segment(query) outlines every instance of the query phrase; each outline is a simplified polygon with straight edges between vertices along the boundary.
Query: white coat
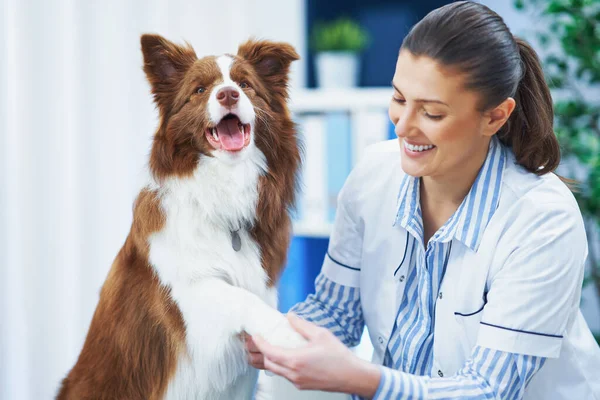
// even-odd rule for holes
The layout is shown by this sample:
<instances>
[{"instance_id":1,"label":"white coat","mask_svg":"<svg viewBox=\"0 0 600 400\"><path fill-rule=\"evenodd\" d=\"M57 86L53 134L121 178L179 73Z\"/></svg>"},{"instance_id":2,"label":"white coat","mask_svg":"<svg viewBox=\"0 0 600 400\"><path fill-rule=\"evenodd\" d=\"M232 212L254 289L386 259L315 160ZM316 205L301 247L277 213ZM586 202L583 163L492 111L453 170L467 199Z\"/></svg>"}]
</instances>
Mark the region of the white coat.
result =
<instances>
[{"instance_id":1,"label":"white coat","mask_svg":"<svg viewBox=\"0 0 600 400\"><path fill-rule=\"evenodd\" d=\"M456 373L468 359L474 346L478 345L503 351L547 358L546 362L530 382L524 399L579 400L600 399L600 350L579 310L580 295L587 250L587 243L582 217L574 197L556 175L548 174L540 177L528 172L515 163L514 156L510 150L502 179L498 207L484 231L476 251L453 238L452 250L440 291L443 295L437 301L435 317L433 375L450 376ZM373 362L382 363L406 281L398 268L411 246L406 246L407 231L395 223L399 188L403 178L398 141L394 140L374 145L348 178L340 197L334 230L330 240L329 253L344 264L361 268L347 268L326 257L322 272L330 279L340 284L360 288L361 307L374 349Z\"/></svg>"}]
</instances>

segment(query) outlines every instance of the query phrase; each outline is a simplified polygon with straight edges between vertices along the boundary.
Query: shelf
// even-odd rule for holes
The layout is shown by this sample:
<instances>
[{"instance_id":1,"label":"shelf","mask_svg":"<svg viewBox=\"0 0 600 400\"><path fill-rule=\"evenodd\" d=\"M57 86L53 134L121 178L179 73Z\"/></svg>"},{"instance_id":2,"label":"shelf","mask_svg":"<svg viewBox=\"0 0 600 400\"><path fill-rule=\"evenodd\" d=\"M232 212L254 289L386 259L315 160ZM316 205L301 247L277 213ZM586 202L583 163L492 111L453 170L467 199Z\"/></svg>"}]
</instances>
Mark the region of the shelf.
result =
<instances>
[{"instance_id":1,"label":"shelf","mask_svg":"<svg viewBox=\"0 0 600 400\"><path fill-rule=\"evenodd\" d=\"M338 111L353 111L369 109L387 109L389 105L392 94L392 88L366 88L344 89L306 89L292 90L290 94L290 108L293 112L300 113L315 112Z\"/></svg>"},{"instance_id":2,"label":"shelf","mask_svg":"<svg viewBox=\"0 0 600 400\"><path fill-rule=\"evenodd\" d=\"M294 236L304 237L311 238L329 238L332 228L332 224L323 222L319 223L294 222L293 227L293 232Z\"/></svg>"}]
</instances>

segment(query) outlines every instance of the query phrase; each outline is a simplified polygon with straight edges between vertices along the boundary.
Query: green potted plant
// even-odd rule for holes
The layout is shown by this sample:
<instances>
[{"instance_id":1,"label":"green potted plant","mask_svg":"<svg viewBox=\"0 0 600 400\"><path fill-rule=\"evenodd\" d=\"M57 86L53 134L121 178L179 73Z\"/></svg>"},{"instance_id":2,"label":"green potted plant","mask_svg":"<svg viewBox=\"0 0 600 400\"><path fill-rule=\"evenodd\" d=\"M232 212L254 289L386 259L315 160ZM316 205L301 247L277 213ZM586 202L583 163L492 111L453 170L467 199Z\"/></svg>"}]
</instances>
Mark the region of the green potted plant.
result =
<instances>
[{"instance_id":1,"label":"green potted plant","mask_svg":"<svg viewBox=\"0 0 600 400\"><path fill-rule=\"evenodd\" d=\"M536 20L543 21L547 30L535 32L545 54L542 60L548 82L553 91L555 114L555 131L560 141L563 159L568 161L558 171L579 182L575 195L584 217L589 244L589 271L583 285L592 284L600 297L600 187L600 0L515 0L516 9L524 9L535 14ZM596 338L600 341L600 332L595 332Z\"/></svg>"},{"instance_id":2,"label":"green potted plant","mask_svg":"<svg viewBox=\"0 0 600 400\"><path fill-rule=\"evenodd\" d=\"M360 54L366 47L368 43L368 33L356 22L348 18L340 18L330 22L319 22L315 24L311 36L310 46L315 55L315 61L317 81L318 86L324 88L343 88L358 86L358 79L360 68Z\"/></svg>"}]
</instances>

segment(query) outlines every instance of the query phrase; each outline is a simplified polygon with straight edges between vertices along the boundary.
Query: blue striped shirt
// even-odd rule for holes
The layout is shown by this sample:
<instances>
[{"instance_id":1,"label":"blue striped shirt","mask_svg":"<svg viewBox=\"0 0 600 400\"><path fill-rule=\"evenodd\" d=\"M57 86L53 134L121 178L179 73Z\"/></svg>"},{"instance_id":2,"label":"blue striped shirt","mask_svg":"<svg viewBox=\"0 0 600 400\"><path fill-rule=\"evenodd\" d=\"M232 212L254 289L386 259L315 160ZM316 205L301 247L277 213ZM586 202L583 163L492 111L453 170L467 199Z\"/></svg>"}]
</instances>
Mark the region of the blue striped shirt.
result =
<instances>
[{"instance_id":1,"label":"blue striped shirt","mask_svg":"<svg viewBox=\"0 0 600 400\"><path fill-rule=\"evenodd\" d=\"M486 226L497 208L507 149L494 137L491 142L487 157L471 189L454 214L431 238L425 247L424 242L424 233L419 194L419 178L405 175L400 188L398 198L398 209L394 223L404 228L409 236L407 243L411 248L406 259L406 283L382 367L380 384L374 399L486 399L490 398L521 399L527 383L544 362L545 358L509 353L476 346L466 364L453 377L442 377L432 370L435 308L454 239L476 251ZM298 315L328 329L349 347L359 344L364 325L360 303L360 289L339 284L320 274L316 281L316 292L291 310Z\"/></svg>"}]
</instances>

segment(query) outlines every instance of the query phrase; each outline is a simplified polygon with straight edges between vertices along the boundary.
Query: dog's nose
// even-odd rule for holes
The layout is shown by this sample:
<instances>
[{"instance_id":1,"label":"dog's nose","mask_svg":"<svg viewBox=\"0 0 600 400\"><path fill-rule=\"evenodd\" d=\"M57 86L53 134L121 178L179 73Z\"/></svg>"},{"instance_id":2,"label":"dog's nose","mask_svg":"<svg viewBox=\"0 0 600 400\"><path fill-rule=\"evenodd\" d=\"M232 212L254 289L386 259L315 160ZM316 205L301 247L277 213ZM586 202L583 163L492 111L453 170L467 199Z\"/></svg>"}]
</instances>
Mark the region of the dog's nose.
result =
<instances>
[{"instance_id":1,"label":"dog's nose","mask_svg":"<svg viewBox=\"0 0 600 400\"><path fill-rule=\"evenodd\" d=\"M229 87L225 87L218 91L216 96L219 103L224 106L229 107L233 106L238 102L239 98L239 93L236 89Z\"/></svg>"}]
</instances>

